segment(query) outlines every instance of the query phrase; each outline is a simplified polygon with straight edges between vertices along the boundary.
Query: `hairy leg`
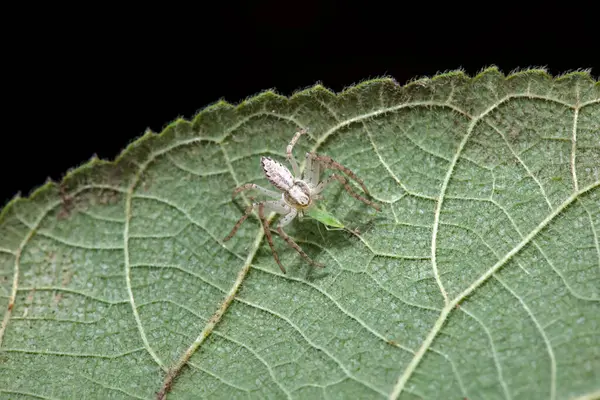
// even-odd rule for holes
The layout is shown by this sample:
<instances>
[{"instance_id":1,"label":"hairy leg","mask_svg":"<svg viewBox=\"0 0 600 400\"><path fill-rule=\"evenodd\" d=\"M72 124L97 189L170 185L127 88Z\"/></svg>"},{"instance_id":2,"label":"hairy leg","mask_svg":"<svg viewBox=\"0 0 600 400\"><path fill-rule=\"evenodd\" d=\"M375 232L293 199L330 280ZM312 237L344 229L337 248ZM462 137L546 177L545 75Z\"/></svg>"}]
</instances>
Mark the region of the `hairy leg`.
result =
<instances>
[{"instance_id":1,"label":"hairy leg","mask_svg":"<svg viewBox=\"0 0 600 400\"><path fill-rule=\"evenodd\" d=\"M294 240L290 237L283 231L283 227L287 225L294 219L295 215L295 210L292 210L292 212L284 217L279 223L277 229L278 234L285 240L287 244L295 250L306 260L311 264L317 267L323 268L324 265L316 262L309 257Z\"/></svg>"},{"instance_id":2,"label":"hairy leg","mask_svg":"<svg viewBox=\"0 0 600 400\"><path fill-rule=\"evenodd\" d=\"M309 186L313 187L317 185L319 181L321 170L321 164L317 161L312 158L311 153L307 153L305 157L305 169L303 173L303 180L305 180Z\"/></svg>"},{"instance_id":3,"label":"hairy leg","mask_svg":"<svg viewBox=\"0 0 600 400\"><path fill-rule=\"evenodd\" d=\"M303 128L296 133L286 148L287 158L291 165L293 170L294 176L297 177L299 176L299 168L296 160L292 153L293 147L295 146L301 135L305 134L308 130L307 128Z\"/></svg>"},{"instance_id":4,"label":"hairy leg","mask_svg":"<svg viewBox=\"0 0 600 400\"><path fill-rule=\"evenodd\" d=\"M231 239L235 234L244 221L249 217L253 210L258 209L261 205L268 211L273 211L280 214L286 215L291 212L291 208L284 203L282 199L278 201L266 201L255 203L246 208L245 212L236 223L229 234L224 240L225 242Z\"/></svg>"},{"instance_id":5,"label":"hairy leg","mask_svg":"<svg viewBox=\"0 0 600 400\"><path fill-rule=\"evenodd\" d=\"M252 183L248 183L238 187L234 190L232 194L232 198L235 198L236 195L243 191L247 190L254 189L260 192L265 195L273 198L277 198L281 197L281 193L264 188L256 184Z\"/></svg>"},{"instance_id":6,"label":"hairy leg","mask_svg":"<svg viewBox=\"0 0 600 400\"><path fill-rule=\"evenodd\" d=\"M321 164L325 167L331 169L340 171L344 173L359 184L365 193L369 194L368 190L361 179L356 176L351 170L332 159L331 157L323 155L319 155L314 153L307 153L306 156L312 158L313 162L317 162Z\"/></svg>"},{"instance_id":7,"label":"hairy leg","mask_svg":"<svg viewBox=\"0 0 600 400\"><path fill-rule=\"evenodd\" d=\"M361 196L355 192L350 185L345 177L338 175L334 173L327 179L323 181L315 188L315 192L318 194L322 192L328 185L335 181L337 181L341 183L346 191L353 197L372 207L378 211L380 211L380 207L375 203Z\"/></svg>"},{"instance_id":8,"label":"hairy leg","mask_svg":"<svg viewBox=\"0 0 600 400\"><path fill-rule=\"evenodd\" d=\"M264 204L261 203L258 209L259 217L262 223L265 235L267 238L268 243L271 249L273 257L283 273L286 274L286 271L281 262L275 249L268 221L264 215Z\"/></svg>"}]
</instances>

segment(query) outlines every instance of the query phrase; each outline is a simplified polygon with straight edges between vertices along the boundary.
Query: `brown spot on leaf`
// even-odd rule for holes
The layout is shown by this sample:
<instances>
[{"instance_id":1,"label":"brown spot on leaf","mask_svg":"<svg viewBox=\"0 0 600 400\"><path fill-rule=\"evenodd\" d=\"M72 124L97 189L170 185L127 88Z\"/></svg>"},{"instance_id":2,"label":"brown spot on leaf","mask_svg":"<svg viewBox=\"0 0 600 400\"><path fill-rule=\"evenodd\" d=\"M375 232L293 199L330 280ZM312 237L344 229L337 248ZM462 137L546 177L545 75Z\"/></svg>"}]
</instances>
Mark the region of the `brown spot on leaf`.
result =
<instances>
[{"instance_id":1,"label":"brown spot on leaf","mask_svg":"<svg viewBox=\"0 0 600 400\"><path fill-rule=\"evenodd\" d=\"M118 192L112 190L102 189L98 195L97 198L97 203L101 204L102 205L110 205L115 204L119 201L119 197L120 197Z\"/></svg>"},{"instance_id":2,"label":"brown spot on leaf","mask_svg":"<svg viewBox=\"0 0 600 400\"><path fill-rule=\"evenodd\" d=\"M30 304L34 301L33 300L35 293L36 289L34 287L29 293L26 299L26 301L29 305Z\"/></svg>"},{"instance_id":3,"label":"brown spot on leaf","mask_svg":"<svg viewBox=\"0 0 600 400\"><path fill-rule=\"evenodd\" d=\"M142 178L142 189L146 192L149 190L152 185L152 176L145 174Z\"/></svg>"},{"instance_id":4,"label":"brown spot on leaf","mask_svg":"<svg viewBox=\"0 0 600 400\"><path fill-rule=\"evenodd\" d=\"M68 193L65 187L62 184L59 188L59 194L61 202L61 209L56 217L60 220L66 219L71 215L71 211L73 210L75 206L74 197Z\"/></svg>"},{"instance_id":5,"label":"brown spot on leaf","mask_svg":"<svg viewBox=\"0 0 600 400\"><path fill-rule=\"evenodd\" d=\"M67 287L71 281L74 275L75 271L72 267L73 267L73 265L72 260L68 259L65 256L63 262L64 262L62 270L62 277L61 286L63 287Z\"/></svg>"},{"instance_id":6,"label":"brown spot on leaf","mask_svg":"<svg viewBox=\"0 0 600 400\"><path fill-rule=\"evenodd\" d=\"M63 297L63 295L59 293L54 296L54 304L55 306L59 304Z\"/></svg>"},{"instance_id":7,"label":"brown spot on leaf","mask_svg":"<svg viewBox=\"0 0 600 400\"><path fill-rule=\"evenodd\" d=\"M510 142L513 143L517 140L520 134L520 131L517 127L513 128L508 132L508 137Z\"/></svg>"}]
</instances>

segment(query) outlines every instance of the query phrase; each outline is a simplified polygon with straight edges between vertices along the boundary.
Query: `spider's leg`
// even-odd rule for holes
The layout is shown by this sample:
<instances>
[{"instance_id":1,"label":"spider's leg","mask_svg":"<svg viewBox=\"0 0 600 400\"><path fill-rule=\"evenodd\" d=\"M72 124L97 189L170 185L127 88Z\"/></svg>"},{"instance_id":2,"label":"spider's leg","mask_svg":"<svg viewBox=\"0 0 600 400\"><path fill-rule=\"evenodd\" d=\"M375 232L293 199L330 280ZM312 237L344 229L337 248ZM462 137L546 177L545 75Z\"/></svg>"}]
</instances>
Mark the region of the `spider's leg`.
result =
<instances>
[{"instance_id":1,"label":"spider's leg","mask_svg":"<svg viewBox=\"0 0 600 400\"><path fill-rule=\"evenodd\" d=\"M319 183L314 189L313 193L317 196L324 191L326 187L330 185L332 182L336 180L336 174L332 174L331 176L324 180Z\"/></svg>"},{"instance_id":2,"label":"spider's leg","mask_svg":"<svg viewBox=\"0 0 600 400\"><path fill-rule=\"evenodd\" d=\"M272 251L272 254L276 262L280 268L283 273L286 274L286 271L281 262L277 253L275 249L270 230L268 220L265 218L264 213L265 204L260 202L258 209L259 217L262 223L265 235L267 238L268 243Z\"/></svg>"},{"instance_id":3,"label":"spider's leg","mask_svg":"<svg viewBox=\"0 0 600 400\"><path fill-rule=\"evenodd\" d=\"M296 160L292 153L293 148L299 139L301 135L307 133L308 129L304 128L296 132L296 133L288 145L286 149L287 158L290 163L292 167L293 171L295 177L299 177L300 173L299 172L299 168Z\"/></svg>"},{"instance_id":4,"label":"spider's leg","mask_svg":"<svg viewBox=\"0 0 600 400\"><path fill-rule=\"evenodd\" d=\"M369 192L365 185L363 181L354 174L351 170L337 162L330 157L325 155L320 155L313 153L307 153L307 157L311 157L315 161L319 162L323 166L327 168L340 171L344 173L357 182L362 188L365 193L369 195Z\"/></svg>"},{"instance_id":5,"label":"spider's leg","mask_svg":"<svg viewBox=\"0 0 600 400\"><path fill-rule=\"evenodd\" d=\"M317 161L312 158L311 153L307 153L305 157L305 169L303 174L303 178L311 188L316 186L319 181L321 171L321 164Z\"/></svg>"},{"instance_id":6,"label":"spider's leg","mask_svg":"<svg viewBox=\"0 0 600 400\"><path fill-rule=\"evenodd\" d=\"M353 197L374 208L378 211L380 211L379 205L361 196L355 192L350 185L345 177L338 175L334 173L327 179L323 181L315 188L315 192L318 194L322 192L326 187L334 181L337 181L341 183L346 191Z\"/></svg>"},{"instance_id":7,"label":"spider's leg","mask_svg":"<svg viewBox=\"0 0 600 400\"><path fill-rule=\"evenodd\" d=\"M314 261L306 254L296 242L283 231L283 227L290 223L294 219L296 215L296 210L292 208L292 212L284 217L279 223L277 229L278 234L285 240L288 245L294 249L306 260L311 264L317 267L323 268L325 265Z\"/></svg>"},{"instance_id":8,"label":"spider's leg","mask_svg":"<svg viewBox=\"0 0 600 400\"><path fill-rule=\"evenodd\" d=\"M265 207L265 208L281 214L286 214L290 212L287 206L281 205L281 201L264 201L262 202L254 203L246 208L245 212L236 223L233 228L229 234L224 240L225 242L231 239L235 234L241 225L250 215L254 209L258 209L262 203Z\"/></svg>"},{"instance_id":9,"label":"spider's leg","mask_svg":"<svg viewBox=\"0 0 600 400\"><path fill-rule=\"evenodd\" d=\"M252 183L248 183L238 187L234 190L232 194L232 198L235 198L236 195L243 191L247 190L254 189L269 197L276 198L281 197L281 193L264 188L256 184Z\"/></svg>"},{"instance_id":10,"label":"spider's leg","mask_svg":"<svg viewBox=\"0 0 600 400\"><path fill-rule=\"evenodd\" d=\"M236 223L229 234L222 240L225 242L231 239L235 234L241 225L249 216L252 212L254 208L254 204L247 207L244 214L240 218Z\"/></svg>"}]
</instances>

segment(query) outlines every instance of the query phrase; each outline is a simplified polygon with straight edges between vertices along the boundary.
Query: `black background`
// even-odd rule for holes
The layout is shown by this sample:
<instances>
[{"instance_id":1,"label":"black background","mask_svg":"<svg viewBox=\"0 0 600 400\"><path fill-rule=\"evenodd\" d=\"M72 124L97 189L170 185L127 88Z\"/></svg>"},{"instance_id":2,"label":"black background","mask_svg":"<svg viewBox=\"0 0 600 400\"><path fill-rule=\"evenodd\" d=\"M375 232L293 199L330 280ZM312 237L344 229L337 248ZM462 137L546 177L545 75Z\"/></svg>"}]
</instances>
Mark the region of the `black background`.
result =
<instances>
[{"instance_id":1,"label":"black background","mask_svg":"<svg viewBox=\"0 0 600 400\"><path fill-rule=\"evenodd\" d=\"M493 64L505 73L531 66L543 66L553 75L590 67L597 78L600 64L595 59L600 39L597 7L562 3L561 8L539 2L529 8L525 3L480 3L476 5L449 4L445 7L432 2L390 3L365 2L351 7L348 3L305 0L297 2L273 1L198 3L192 8L166 3L153 10L148 4L132 9L86 4L83 8L27 5L3 12L3 124L0 147L0 170L3 178L0 191L0 208L18 192L25 196L50 178L57 182L68 170L87 161L93 155L112 161L129 143L149 128L158 133L171 121L180 116L189 119L206 106L222 98L234 104L265 89L274 89L285 96L319 82L336 92L365 79L387 75L404 85L408 80L462 67L470 76Z\"/></svg>"}]
</instances>

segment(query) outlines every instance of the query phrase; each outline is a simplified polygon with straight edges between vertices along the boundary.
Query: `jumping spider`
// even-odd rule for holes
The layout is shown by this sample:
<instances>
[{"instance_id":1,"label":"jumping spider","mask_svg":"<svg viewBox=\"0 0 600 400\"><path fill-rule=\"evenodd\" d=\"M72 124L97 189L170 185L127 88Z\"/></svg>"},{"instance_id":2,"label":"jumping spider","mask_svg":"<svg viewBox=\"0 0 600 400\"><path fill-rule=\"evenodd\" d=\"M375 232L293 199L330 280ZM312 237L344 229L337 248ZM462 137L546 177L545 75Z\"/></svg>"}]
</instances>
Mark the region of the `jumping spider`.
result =
<instances>
[{"instance_id":1,"label":"jumping spider","mask_svg":"<svg viewBox=\"0 0 600 400\"><path fill-rule=\"evenodd\" d=\"M324 267L324 265L314 261L302 250L298 244L283 231L284 227L290 223L298 216L302 217L306 211L315 205L316 201L322 198L321 194L326 187L335 181L340 182L348 193L353 197L374 208L379 212L380 209L378 205L354 192L345 176L334 173L325 180L321 180L321 173L326 169L341 171L360 185L365 193L369 193L363 182L350 170L327 156L309 152L305 155L306 167L301 176L296 160L292 154L293 148L301 136L306 133L308 129L302 129L296 133L288 145L286 151L288 160L292 167L294 175L285 166L269 157L261 157L261 165L264 173L269 182L277 188L279 192L267 189L252 183L244 184L233 191L232 198L244 190L254 189L266 196L279 199L274 200L255 202L245 210L244 215L240 218L224 241L227 241L233 237L241 225L256 208L274 258L283 273L287 273L280 261L274 246L268 222L265 216L265 211L274 212L283 215L277 226L277 233L294 249L311 264L317 267Z\"/></svg>"}]
</instances>

